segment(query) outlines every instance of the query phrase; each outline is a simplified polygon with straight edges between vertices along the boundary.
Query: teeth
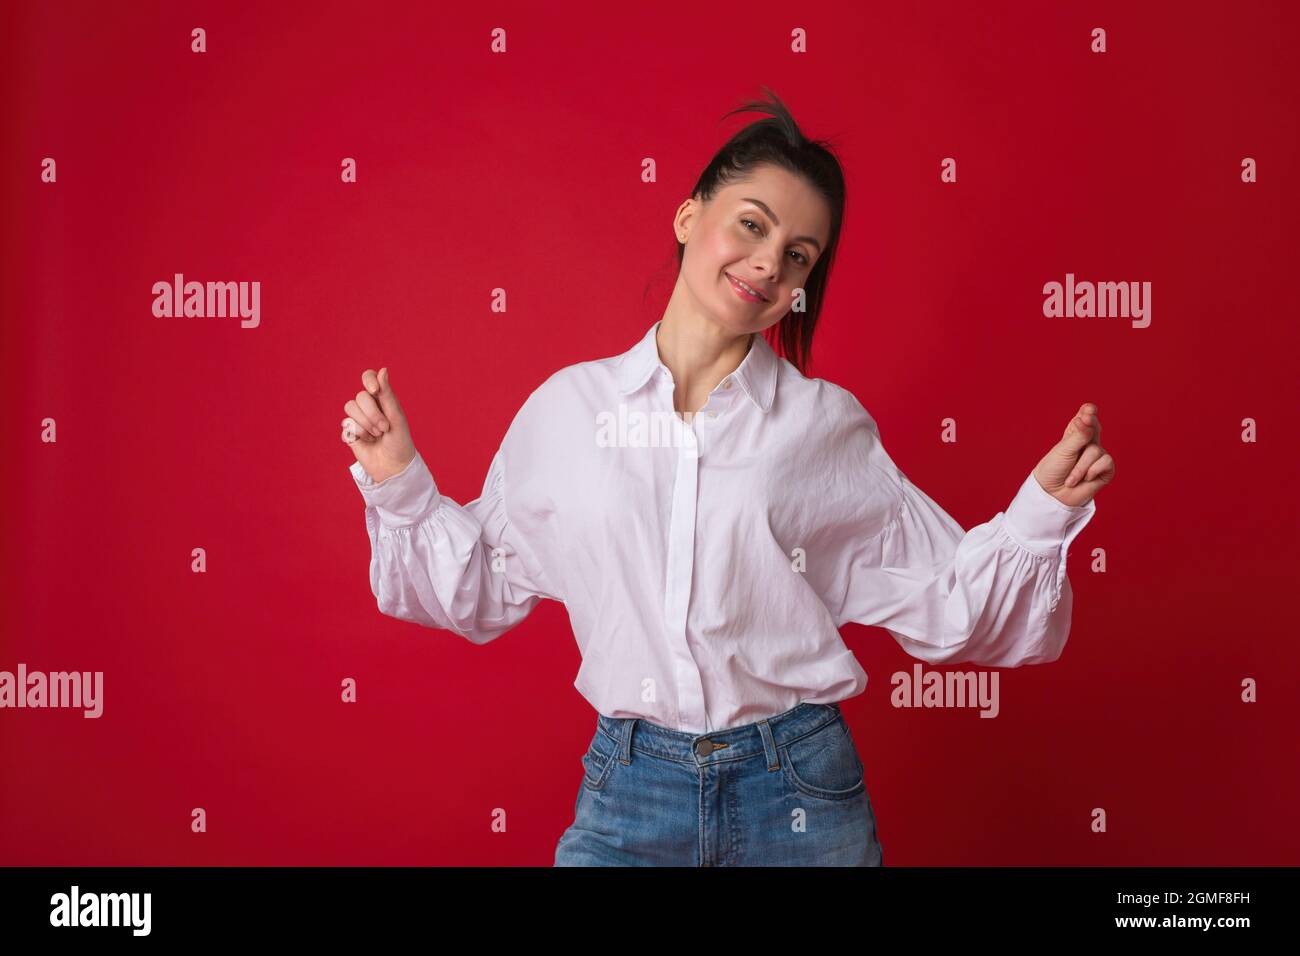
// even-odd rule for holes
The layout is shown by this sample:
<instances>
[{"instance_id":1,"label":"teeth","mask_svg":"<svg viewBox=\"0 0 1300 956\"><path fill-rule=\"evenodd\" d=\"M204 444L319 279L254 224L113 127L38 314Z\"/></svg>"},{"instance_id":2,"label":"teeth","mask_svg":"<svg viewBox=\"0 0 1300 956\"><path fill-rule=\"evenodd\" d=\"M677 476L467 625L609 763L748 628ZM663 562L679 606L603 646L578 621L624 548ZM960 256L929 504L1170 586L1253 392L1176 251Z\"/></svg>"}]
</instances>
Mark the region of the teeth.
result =
<instances>
[{"instance_id":1,"label":"teeth","mask_svg":"<svg viewBox=\"0 0 1300 956\"><path fill-rule=\"evenodd\" d=\"M762 295L742 281L734 277L733 276L734 281L744 289L757 297L762 298Z\"/></svg>"}]
</instances>

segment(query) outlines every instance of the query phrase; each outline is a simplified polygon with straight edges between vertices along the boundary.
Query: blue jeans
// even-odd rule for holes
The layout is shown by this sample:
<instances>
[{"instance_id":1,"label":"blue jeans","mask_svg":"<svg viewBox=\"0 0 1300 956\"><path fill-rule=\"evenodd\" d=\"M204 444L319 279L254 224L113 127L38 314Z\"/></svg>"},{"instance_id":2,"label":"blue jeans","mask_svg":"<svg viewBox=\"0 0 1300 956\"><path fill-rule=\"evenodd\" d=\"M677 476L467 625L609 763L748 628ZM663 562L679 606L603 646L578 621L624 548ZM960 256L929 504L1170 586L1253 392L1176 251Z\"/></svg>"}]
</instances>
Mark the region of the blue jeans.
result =
<instances>
[{"instance_id":1,"label":"blue jeans","mask_svg":"<svg viewBox=\"0 0 1300 956\"><path fill-rule=\"evenodd\" d=\"M639 718L612 718L598 714L596 732L585 755L573 822L556 846L555 866L881 866L882 856L861 762L839 706L803 703L777 716L720 732L697 735L672 730Z\"/></svg>"}]
</instances>

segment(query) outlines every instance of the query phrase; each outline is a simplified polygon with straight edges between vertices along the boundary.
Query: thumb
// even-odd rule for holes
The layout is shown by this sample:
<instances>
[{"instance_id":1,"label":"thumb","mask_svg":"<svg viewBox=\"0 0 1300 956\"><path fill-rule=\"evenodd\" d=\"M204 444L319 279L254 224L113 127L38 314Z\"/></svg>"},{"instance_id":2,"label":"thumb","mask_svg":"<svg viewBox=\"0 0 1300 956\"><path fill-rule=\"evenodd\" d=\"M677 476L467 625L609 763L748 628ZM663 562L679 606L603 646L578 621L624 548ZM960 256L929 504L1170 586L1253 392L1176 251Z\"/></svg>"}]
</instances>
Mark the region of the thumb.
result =
<instances>
[{"instance_id":1,"label":"thumb","mask_svg":"<svg viewBox=\"0 0 1300 956\"><path fill-rule=\"evenodd\" d=\"M1067 426L1059 446L1065 451L1074 455L1080 452L1095 439L1096 427L1095 407L1086 402Z\"/></svg>"},{"instance_id":2,"label":"thumb","mask_svg":"<svg viewBox=\"0 0 1300 956\"><path fill-rule=\"evenodd\" d=\"M401 408L390 385L387 367L382 367L377 374L377 387L373 394L375 399L384 415L392 419L399 418L402 414Z\"/></svg>"}]
</instances>

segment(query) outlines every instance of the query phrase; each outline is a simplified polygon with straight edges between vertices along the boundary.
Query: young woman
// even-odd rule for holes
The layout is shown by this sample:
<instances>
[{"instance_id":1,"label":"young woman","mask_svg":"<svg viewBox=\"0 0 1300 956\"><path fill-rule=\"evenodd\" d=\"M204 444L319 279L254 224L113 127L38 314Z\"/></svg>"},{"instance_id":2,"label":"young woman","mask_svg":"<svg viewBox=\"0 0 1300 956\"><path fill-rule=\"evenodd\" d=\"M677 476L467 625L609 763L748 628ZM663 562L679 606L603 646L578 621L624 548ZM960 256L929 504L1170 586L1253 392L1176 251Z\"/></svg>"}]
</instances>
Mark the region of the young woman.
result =
<instances>
[{"instance_id":1,"label":"young woman","mask_svg":"<svg viewBox=\"0 0 1300 956\"><path fill-rule=\"evenodd\" d=\"M868 679L837 631L847 621L884 627L909 654L929 663L969 662L1006 667L1056 660L1067 638L1073 601L1065 569L1068 546L1095 512L1092 496L1114 476L1114 463L1101 447L1096 405L1085 403L1004 511L967 533L899 470L882 446L876 423L849 391L803 373L840 232L845 192L841 167L824 144L805 139L779 99L739 108L771 114L737 133L712 160L674 219L680 270L664 314L623 354L564 367L531 393L507 430L478 499L463 506L441 494L415 445L385 368L367 371L343 421L371 543L370 580L381 613L487 643L519 623L543 597L565 602L583 658L575 685L597 711L596 731L584 756L574 820L556 845L556 865L879 865L882 854L860 759L838 702L864 691ZM769 330L790 362L762 334Z\"/></svg>"}]
</instances>

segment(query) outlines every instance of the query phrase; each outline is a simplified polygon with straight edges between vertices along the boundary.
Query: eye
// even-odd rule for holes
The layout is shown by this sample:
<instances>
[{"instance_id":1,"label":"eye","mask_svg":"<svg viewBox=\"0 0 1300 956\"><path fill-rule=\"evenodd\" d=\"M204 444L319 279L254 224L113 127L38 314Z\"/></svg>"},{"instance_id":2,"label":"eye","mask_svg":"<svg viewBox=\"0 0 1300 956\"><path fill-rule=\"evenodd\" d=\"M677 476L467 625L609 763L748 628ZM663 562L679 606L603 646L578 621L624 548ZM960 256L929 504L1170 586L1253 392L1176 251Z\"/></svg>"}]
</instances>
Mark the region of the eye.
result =
<instances>
[{"instance_id":1,"label":"eye","mask_svg":"<svg viewBox=\"0 0 1300 956\"><path fill-rule=\"evenodd\" d=\"M792 252L800 266L806 266L808 263L808 258L794 249ZM740 220L744 226L754 226L755 224L753 220L746 218ZM757 230L760 234L761 234L761 230Z\"/></svg>"}]
</instances>

